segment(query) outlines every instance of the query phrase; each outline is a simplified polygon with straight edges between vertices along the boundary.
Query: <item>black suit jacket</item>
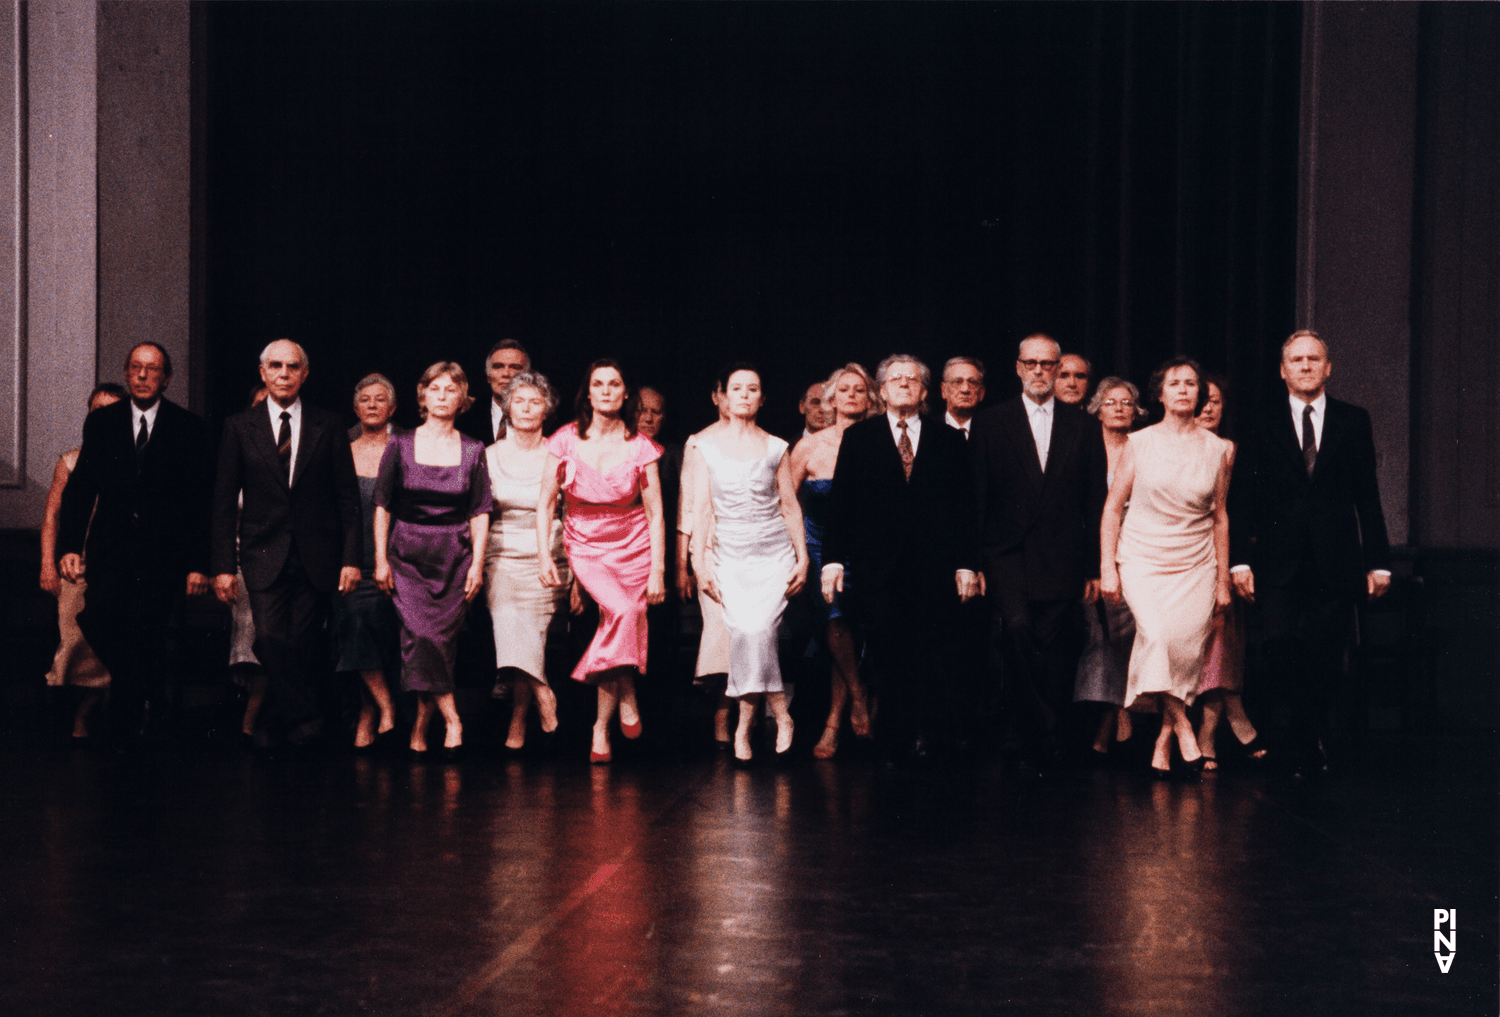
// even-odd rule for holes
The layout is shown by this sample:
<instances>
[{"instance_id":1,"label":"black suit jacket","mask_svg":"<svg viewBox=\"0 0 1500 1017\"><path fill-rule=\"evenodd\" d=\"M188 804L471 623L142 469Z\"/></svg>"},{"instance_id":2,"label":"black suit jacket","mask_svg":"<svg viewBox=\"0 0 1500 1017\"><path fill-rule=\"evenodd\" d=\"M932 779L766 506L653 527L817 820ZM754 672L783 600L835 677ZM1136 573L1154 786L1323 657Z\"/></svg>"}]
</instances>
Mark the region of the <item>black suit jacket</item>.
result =
<instances>
[{"instance_id":1,"label":"black suit jacket","mask_svg":"<svg viewBox=\"0 0 1500 1017\"><path fill-rule=\"evenodd\" d=\"M849 426L842 438L832 484L823 548L823 564L844 563L850 576L850 598L896 593L918 598L940 591L955 597L954 574L959 569L979 570L972 515L972 479L965 440L936 417L924 417L910 480L906 479L886 413Z\"/></svg>"},{"instance_id":2,"label":"black suit jacket","mask_svg":"<svg viewBox=\"0 0 1500 1017\"><path fill-rule=\"evenodd\" d=\"M1290 585L1302 564L1309 561L1325 585L1358 597L1365 593L1367 572L1391 567L1389 545L1377 483L1373 434L1369 414L1358 406L1328 398L1322 438L1312 477L1307 476L1300 440L1287 399L1282 397L1266 408L1256 421L1258 425L1240 444L1230 488L1229 509L1232 565L1250 565L1258 588Z\"/></svg>"},{"instance_id":3,"label":"black suit jacket","mask_svg":"<svg viewBox=\"0 0 1500 1017\"><path fill-rule=\"evenodd\" d=\"M477 399L473 406L459 418L455 425L460 432L483 442L486 447L498 440L504 433L504 426L498 433L492 424L491 408L494 398L486 386L483 398Z\"/></svg>"},{"instance_id":4,"label":"black suit jacket","mask_svg":"<svg viewBox=\"0 0 1500 1017\"><path fill-rule=\"evenodd\" d=\"M1071 600L1080 597L1086 580L1099 577L1101 517L1107 489L1107 462L1100 425L1080 410L1055 400L1047 469L1043 474L1026 410L1020 395L974 416L969 443L974 462L979 538L992 593L1007 594L1010 600Z\"/></svg>"},{"instance_id":5,"label":"black suit jacket","mask_svg":"<svg viewBox=\"0 0 1500 1017\"><path fill-rule=\"evenodd\" d=\"M349 440L337 415L303 403L300 440L290 485L283 476L269 414L263 404L234 415L225 422L214 499L212 538L212 562L214 574L235 573L235 521L238 514L239 564L249 590L266 590L280 575L295 539L299 558L313 588L326 592L336 589L341 566L360 567L362 547L360 498ZM244 490L244 509L237 512L238 495Z\"/></svg>"},{"instance_id":6,"label":"black suit jacket","mask_svg":"<svg viewBox=\"0 0 1500 1017\"><path fill-rule=\"evenodd\" d=\"M129 400L123 400L88 414L80 456L63 495L57 544L57 555L87 552L87 566L91 581L117 574L155 579L174 585L191 572L209 572L208 536L209 468L206 428L200 417L163 398L148 442L137 463Z\"/></svg>"}]
</instances>

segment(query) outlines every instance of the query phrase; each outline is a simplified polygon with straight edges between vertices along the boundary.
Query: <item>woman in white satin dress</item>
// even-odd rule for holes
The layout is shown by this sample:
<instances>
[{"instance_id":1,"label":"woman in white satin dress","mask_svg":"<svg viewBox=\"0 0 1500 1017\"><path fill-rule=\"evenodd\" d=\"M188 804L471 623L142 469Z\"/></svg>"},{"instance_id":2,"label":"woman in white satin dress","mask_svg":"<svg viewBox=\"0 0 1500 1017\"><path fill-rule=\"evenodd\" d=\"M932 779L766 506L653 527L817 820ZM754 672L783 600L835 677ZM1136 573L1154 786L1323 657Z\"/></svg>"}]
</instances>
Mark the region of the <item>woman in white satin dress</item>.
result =
<instances>
[{"instance_id":1,"label":"woman in white satin dress","mask_svg":"<svg viewBox=\"0 0 1500 1017\"><path fill-rule=\"evenodd\" d=\"M1111 603L1127 602L1136 621L1124 706L1129 710L1160 709L1164 719L1150 764L1158 776L1170 772L1172 737L1176 738L1184 764L1201 769L1203 757L1185 712L1195 696L1214 619L1231 605L1228 553L1228 519L1225 505L1234 447L1196 424L1195 416L1208 396L1199 366L1179 356L1157 369L1148 390L1165 406L1163 421L1131 434L1107 498L1101 526L1101 591Z\"/></svg>"},{"instance_id":2,"label":"woman in white satin dress","mask_svg":"<svg viewBox=\"0 0 1500 1017\"><path fill-rule=\"evenodd\" d=\"M538 580L537 508L547 453L542 434L543 423L557 407L558 398L545 377L529 370L515 375L500 397L510 423L505 434L485 451L494 502L485 559L486 602L492 618L498 676L513 683L512 715L505 746L513 752L524 747L528 706L535 700L543 733L552 733L558 726L556 699L545 674L546 637L556 610L572 595L575 613L582 610L563 547L563 526L560 509L554 521L548 552L556 564L561 582L557 587L544 587Z\"/></svg>"},{"instance_id":3,"label":"woman in white satin dress","mask_svg":"<svg viewBox=\"0 0 1500 1017\"><path fill-rule=\"evenodd\" d=\"M721 376L729 420L718 432L703 437L696 446L706 468L695 475L700 500L712 506L712 543L700 557L706 567L700 578L700 590L722 606L730 641L727 695L739 700L738 724L734 737L734 757L742 763L751 760L750 728L760 698L766 698L776 718L776 753L783 757L791 748L793 729L777 655L777 628L789 599L802 589L807 577L807 554L802 517L790 471L786 442L763 431L754 421L763 403L760 374L750 365L735 364ZM694 530L695 543L704 540L701 527Z\"/></svg>"}]
</instances>

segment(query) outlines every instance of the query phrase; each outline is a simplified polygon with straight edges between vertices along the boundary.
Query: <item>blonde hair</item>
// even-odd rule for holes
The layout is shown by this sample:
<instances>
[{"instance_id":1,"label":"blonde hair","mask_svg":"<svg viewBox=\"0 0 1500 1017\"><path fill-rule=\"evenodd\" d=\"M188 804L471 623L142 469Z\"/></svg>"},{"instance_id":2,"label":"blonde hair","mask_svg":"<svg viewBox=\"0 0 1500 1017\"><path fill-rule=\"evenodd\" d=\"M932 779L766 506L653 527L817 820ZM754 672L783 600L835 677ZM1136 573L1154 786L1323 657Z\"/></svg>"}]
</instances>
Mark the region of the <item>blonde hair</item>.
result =
<instances>
[{"instance_id":1,"label":"blonde hair","mask_svg":"<svg viewBox=\"0 0 1500 1017\"><path fill-rule=\"evenodd\" d=\"M866 386L869 403L869 409L862 419L884 412L884 405L878 393L878 387L874 378L866 368L856 362L850 362L831 373L823 387L821 400L824 410L829 416L830 422L836 418L837 412L833 404L833 398L839 379L846 374L853 374L861 378Z\"/></svg>"},{"instance_id":2,"label":"blonde hair","mask_svg":"<svg viewBox=\"0 0 1500 1017\"><path fill-rule=\"evenodd\" d=\"M469 394L469 387L467 377L462 367L456 362L441 361L431 365L421 376L417 385L417 404L420 417L425 421L428 415L425 392L427 387L444 375L448 376L460 390L460 398L458 413L466 412L475 402Z\"/></svg>"}]
</instances>

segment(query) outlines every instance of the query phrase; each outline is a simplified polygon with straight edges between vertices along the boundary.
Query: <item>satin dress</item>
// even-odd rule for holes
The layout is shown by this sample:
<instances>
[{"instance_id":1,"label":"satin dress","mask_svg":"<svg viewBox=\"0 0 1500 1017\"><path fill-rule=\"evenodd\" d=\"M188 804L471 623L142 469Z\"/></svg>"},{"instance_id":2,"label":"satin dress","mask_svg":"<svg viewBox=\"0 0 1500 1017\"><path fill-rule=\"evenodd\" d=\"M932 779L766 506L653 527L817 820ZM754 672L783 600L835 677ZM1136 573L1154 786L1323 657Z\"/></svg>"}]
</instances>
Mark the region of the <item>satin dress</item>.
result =
<instances>
[{"instance_id":1,"label":"satin dress","mask_svg":"<svg viewBox=\"0 0 1500 1017\"><path fill-rule=\"evenodd\" d=\"M545 684L545 653L547 633L557 610L567 601L571 575L563 545L563 521L555 517L547 552L556 562L562 585L551 589L540 584L538 545L536 532L537 510L546 456L541 454L533 471L500 462L500 448L508 439L504 438L487 448L486 460L494 502L485 559L486 603L492 619L497 669L514 668Z\"/></svg>"},{"instance_id":2,"label":"satin dress","mask_svg":"<svg viewBox=\"0 0 1500 1017\"><path fill-rule=\"evenodd\" d=\"M470 519L489 513L492 501L482 442L461 435L461 462L455 466L431 466L415 461L415 434L393 435L386 445L373 495L374 504L390 511L393 519L389 536L388 557L395 585L394 602L401 621L402 690L440 694L452 692L457 633L466 613L464 586L473 558Z\"/></svg>"},{"instance_id":3,"label":"satin dress","mask_svg":"<svg viewBox=\"0 0 1500 1017\"><path fill-rule=\"evenodd\" d=\"M723 455L712 438L701 439L697 446L707 468L714 519L714 537L710 552L722 603L724 620L730 641L726 694L731 697L784 691L777 652L777 627L787 606L786 589L797 559L782 513L776 471L788 448L786 441L770 435L764 456L742 462Z\"/></svg>"},{"instance_id":4,"label":"satin dress","mask_svg":"<svg viewBox=\"0 0 1500 1017\"><path fill-rule=\"evenodd\" d=\"M563 542L573 573L600 609L599 627L571 676L581 681L614 668L632 667L644 675L648 658L648 639L646 589L651 574L650 526L640 499L642 473L663 454L659 445L640 434L629 441L626 461L601 474L579 458L576 424L570 422L546 441L548 450L559 459L565 503Z\"/></svg>"},{"instance_id":5,"label":"satin dress","mask_svg":"<svg viewBox=\"0 0 1500 1017\"><path fill-rule=\"evenodd\" d=\"M697 504L697 473L707 469L702 456L696 449L701 433L689 437L684 444L684 455L681 479L678 530L690 538L690 559L695 575L704 568L692 548L706 547L712 541L713 517L710 504ZM724 623L722 607L711 599L700 595L696 598L701 620L701 630L694 674L696 678L727 673L729 665L729 635Z\"/></svg>"},{"instance_id":6,"label":"satin dress","mask_svg":"<svg viewBox=\"0 0 1500 1017\"><path fill-rule=\"evenodd\" d=\"M1123 594L1137 625L1131 652L1124 705L1129 709L1139 696L1166 692L1188 704L1195 698L1213 618L1217 565L1213 537L1214 490L1230 444L1206 431L1197 431L1185 454L1181 442L1168 443L1160 430L1151 428L1128 435L1136 468L1129 509L1122 524L1117 560Z\"/></svg>"}]
</instances>

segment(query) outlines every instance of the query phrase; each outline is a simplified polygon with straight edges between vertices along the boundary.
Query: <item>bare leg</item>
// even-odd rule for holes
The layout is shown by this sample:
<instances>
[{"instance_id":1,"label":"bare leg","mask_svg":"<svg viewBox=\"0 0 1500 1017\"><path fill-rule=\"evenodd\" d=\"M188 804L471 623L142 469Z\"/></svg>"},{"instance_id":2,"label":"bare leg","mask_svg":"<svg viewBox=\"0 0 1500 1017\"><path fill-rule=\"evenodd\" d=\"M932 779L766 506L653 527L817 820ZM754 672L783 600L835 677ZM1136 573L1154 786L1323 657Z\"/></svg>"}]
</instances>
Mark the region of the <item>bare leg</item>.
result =
<instances>
[{"instance_id":1,"label":"bare leg","mask_svg":"<svg viewBox=\"0 0 1500 1017\"><path fill-rule=\"evenodd\" d=\"M79 704L75 714L72 737L83 739L90 737L88 720L104 697L101 689L89 689L84 694Z\"/></svg>"},{"instance_id":2,"label":"bare leg","mask_svg":"<svg viewBox=\"0 0 1500 1017\"><path fill-rule=\"evenodd\" d=\"M1206 770L1217 769L1214 748L1217 727L1224 708L1223 690L1213 689L1201 696L1202 714L1197 734L1197 741L1201 751L1211 757L1203 764Z\"/></svg>"},{"instance_id":3,"label":"bare leg","mask_svg":"<svg viewBox=\"0 0 1500 1017\"><path fill-rule=\"evenodd\" d=\"M380 717L377 733L384 734L395 726L395 709L383 672L377 669L361 671L361 677L379 711Z\"/></svg>"},{"instance_id":4,"label":"bare leg","mask_svg":"<svg viewBox=\"0 0 1500 1017\"><path fill-rule=\"evenodd\" d=\"M836 684L840 680L847 691L850 704L850 723L855 735L862 738L870 738L870 716L865 689L860 681L858 663L852 632L842 619L831 619L828 625L827 638L832 659ZM837 727L841 720L841 716L831 716L829 721Z\"/></svg>"},{"instance_id":5,"label":"bare leg","mask_svg":"<svg viewBox=\"0 0 1500 1017\"><path fill-rule=\"evenodd\" d=\"M787 694L783 691L767 693L767 699L775 717L777 727L776 754L781 755L789 751L793 740L794 726L792 718L789 712L789 706Z\"/></svg>"},{"instance_id":6,"label":"bare leg","mask_svg":"<svg viewBox=\"0 0 1500 1017\"><path fill-rule=\"evenodd\" d=\"M618 686L618 704L620 724L623 726L640 724L640 720L634 678L637 672L629 668L622 668L617 680Z\"/></svg>"},{"instance_id":7,"label":"bare leg","mask_svg":"<svg viewBox=\"0 0 1500 1017\"><path fill-rule=\"evenodd\" d=\"M1092 747L1093 751L1102 755L1108 752L1109 744L1115 732L1116 720L1118 711L1109 710L1104 712Z\"/></svg>"},{"instance_id":8,"label":"bare leg","mask_svg":"<svg viewBox=\"0 0 1500 1017\"><path fill-rule=\"evenodd\" d=\"M426 738L427 730L435 712L435 707L431 693L419 693L415 719L412 729L409 744L409 748L414 752L426 752L428 748Z\"/></svg>"},{"instance_id":9,"label":"bare leg","mask_svg":"<svg viewBox=\"0 0 1500 1017\"><path fill-rule=\"evenodd\" d=\"M444 748L459 748L462 744L462 725L456 706L454 694L450 692L435 696L434 701L437 708L441 713L445 722L445 729Z\"/></svg>"},{"instance_id":10,"label":"bare leg","mask_svg":"<svg viewBox=\"0 0 1500 1017\"><path fill-rule=\"evenodd\" d=\"M716 742L722 745L730 743L732 738L729 726L730 713L735 703L727 695L721 692L718 698L718 702L714 716L714 735Z\"/></svg>"},{"instance_id":11,"label":"bare leg","mask_svg":"<svg viewBox=\"0 0 1500 1017\"><path fill-rule=\"evenodd\" d=\"M537 703L543 732L551 734L558 728L557 706L556 695L547 683L528 678L527 684Z\"/></svg>"},{"instance_id":12,"label":"bare leg","mask_svg":"<svg viewBox=\"0 0 1500 1017\"><path fill-rule=\"evenodd\" d=\"M756 695L748 695L739 699L738 724L734 736L734 753L737 760L748 761L752 758L750 731L758 703Z\"/></svg>"},{"instance_id":13,"label":"bare leg","mask_svg":"<svg viewBox=\"0 0 1500 1017\"><path fill-rule=\"evenodd\" d=\"M257 671L250 676L245 710L242 722L242 733L249 735L254 735L259 712L264 704L267 688L267 677L264 671Z\"/></svg>"},{"instance_id":14,"label":"bare leg","mask_svg":"<svg viewBox=\"0 0 1500 1017\"><path fill-rule=\"evenodd\" d=\"M1129 711L1121 707L1116 712L1116 740L1120 742L1128 741L1133 733L1132 720Z\"/></svg>"},{"instance_id":15,"label":"bare leg","mask_svg":"<svg viewBox=\"0 0 1500 1017\"><path fill-rule=\"evenodd\" d=\"M615 711L619 695L617 682L613 680L599 682L597 686L597 709L592 741L592 752L597 755L606 755L610 753L609 722Z\"/></svg>"},{"instance_id":16,"label":"bare leg","mask_svg":"<svg viewBox=\"0 0 1500 1017\"><path fill-rule=\"evenodd\" d=\"M506 749L519 750L524 746L525 740L526 712L532 698L531 681L522 678L512 682L512 712L509 731L505 743Z\"/></svg>"},{"instance_id":17,"label":"bare leg","mask_svg":"<svg viewBox=\"0 0 1500 1017\"><path fill-rule=\"evenodd\" d=\"M1257 736L1257 731L1245 712L1240 692L1223 689L1224 711L1236 738L1243 745L1249 745ZM1265 757L1266 751L1263 747L1251 754L1251 758L1260 759Z\"/></svg>"},{"instance_id":18,"label":"bare leg","mask_svg":"<svg viewBox=\"0 0 1500 1017\"><path fill-rule=\"evenodd\" d=\"M1187 718L1183 701L1164 693L1162 697L1164 704L1164 712L1166 720L1170 725L1172 733L1176 736L1183 759L1187 763L1194 763L1201 755L1191 724Z\"/></svg>"},{"instance_id":19,"label":"bare leg","mask_svg":"<svg viewBox=\"0 0 1500 1017\"><path fill-rule=\"evenodd\" d=\"M1151 764L1154 770L1163 771L1170 769L1170 755L1172 731L1172 727L1169 714L1163 710L1161 727L1153 748Z\"/></svg>"}]
</instances>

